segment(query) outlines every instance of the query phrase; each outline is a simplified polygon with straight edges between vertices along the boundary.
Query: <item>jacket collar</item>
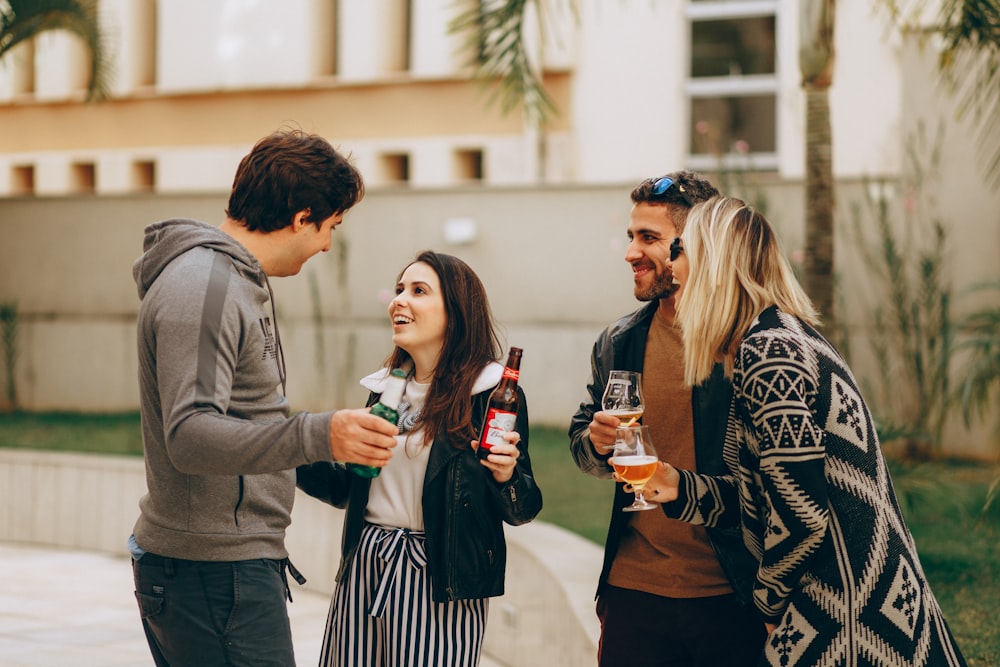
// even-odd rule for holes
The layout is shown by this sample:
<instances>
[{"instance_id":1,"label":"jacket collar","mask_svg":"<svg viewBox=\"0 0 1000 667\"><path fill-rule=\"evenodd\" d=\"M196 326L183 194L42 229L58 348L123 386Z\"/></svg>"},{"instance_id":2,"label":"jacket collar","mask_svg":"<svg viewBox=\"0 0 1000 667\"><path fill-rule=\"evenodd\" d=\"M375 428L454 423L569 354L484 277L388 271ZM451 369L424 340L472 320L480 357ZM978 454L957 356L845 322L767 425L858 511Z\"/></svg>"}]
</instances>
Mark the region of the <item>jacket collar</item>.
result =
<instances>
[{"instance_id":1,"label":"jacket collar","mask_svg":"<svg viewBox=\"0 0 1000 667\"><path fill-rule=\"evenodd\" d=\"M471 396L495 387L500 381L504 369L503 365L497 362L490 362L482 371L472 387ZM386 380L390 373L390 368L384 367L360 379L360 384L371 392L380 394L384 390Z\"/></svg>"}]
</instances>

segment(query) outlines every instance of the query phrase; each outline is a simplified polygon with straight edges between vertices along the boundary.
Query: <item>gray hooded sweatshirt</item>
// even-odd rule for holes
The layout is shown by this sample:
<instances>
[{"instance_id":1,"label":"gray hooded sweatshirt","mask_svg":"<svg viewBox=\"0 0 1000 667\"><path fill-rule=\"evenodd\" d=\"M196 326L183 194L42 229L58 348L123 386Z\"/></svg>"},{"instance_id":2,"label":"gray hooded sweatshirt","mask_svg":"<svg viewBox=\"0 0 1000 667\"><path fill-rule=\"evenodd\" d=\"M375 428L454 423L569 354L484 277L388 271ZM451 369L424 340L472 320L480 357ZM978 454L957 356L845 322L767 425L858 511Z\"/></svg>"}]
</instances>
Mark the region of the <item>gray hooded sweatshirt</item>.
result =
<instances>
[{"instance_id":1,"label":"gray hooded sweatshirt","mask_svg":"<svg viewBox=\"0 0 1000 667\"><path fill-rule=\"evenodd\" d=\"M136 542L144 550L164 556L194 560L229 561L263 558L286 559L284 536L295 497L295 466L329 459L329 413L291 415L283 389L283 363L268 280L259 263L242 245L217 228L197 221L178 219L155 223L145 228L144 253L134 264L133 273L142 302L138 319L138 351L141 418L148 492L139 500L140 516L134 528Z\"/></svg>"}]
</instances>

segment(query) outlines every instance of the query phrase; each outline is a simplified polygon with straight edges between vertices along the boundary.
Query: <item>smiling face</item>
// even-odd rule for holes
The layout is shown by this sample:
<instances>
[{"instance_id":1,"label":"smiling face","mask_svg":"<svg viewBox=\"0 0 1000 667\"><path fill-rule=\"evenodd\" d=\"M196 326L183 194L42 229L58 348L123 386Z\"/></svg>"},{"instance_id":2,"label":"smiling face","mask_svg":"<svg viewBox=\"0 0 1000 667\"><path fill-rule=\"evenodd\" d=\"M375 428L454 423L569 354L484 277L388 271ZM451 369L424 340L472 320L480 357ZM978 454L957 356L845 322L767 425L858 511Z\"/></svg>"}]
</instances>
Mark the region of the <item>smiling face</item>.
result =
<instances>
[{"instance_id":1,"label":"smiling face","mask_svg":"<svg viewBox=\"0 0 1000 667\"><path fill-rule=\"evenodd\" d=\"M677 235L676 227L668 216L667 206L639 203L632 207L627 233L630 240L625 259L632 267L634 274L634 297L641 301L650 301L670 296L675 289L672 273L669 266L669 248L672 241Z\"/></svg>"},{"instance_id":2,"label":"smiling face","mask_svg":"<svg viewBox=\"0 0 1000 667\"><path fill-rule=\"evenodd\" d=\"M393 325L393 343L408 353L416 361L418 373L424 370L432 371L443 346L447 324L447 316L439 278L431 266L423 262L415 262L404 270L395 289L396 295L389 304L388 313Z\"/></svg>"}]
</instances>

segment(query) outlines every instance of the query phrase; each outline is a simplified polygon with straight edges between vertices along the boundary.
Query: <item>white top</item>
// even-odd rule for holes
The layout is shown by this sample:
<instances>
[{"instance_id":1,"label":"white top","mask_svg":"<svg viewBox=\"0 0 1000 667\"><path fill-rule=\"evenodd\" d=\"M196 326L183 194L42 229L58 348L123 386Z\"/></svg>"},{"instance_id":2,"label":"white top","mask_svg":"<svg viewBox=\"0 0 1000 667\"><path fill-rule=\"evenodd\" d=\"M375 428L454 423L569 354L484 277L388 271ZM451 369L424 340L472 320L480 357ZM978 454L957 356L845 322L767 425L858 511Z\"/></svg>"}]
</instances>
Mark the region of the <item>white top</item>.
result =
<instances>
[{"instance_id":1,"label":"white top","mask_svg":"<svg viewBox=\"0 0 1000 667\"><path fill-rule=\"evenodd\" d=\"M422 428L395 436L398 445L394 448L392 458L372 482L365 517L368 522L388 527L423 531L422 492L430 450L430 446L425 446ZM411 413L423 408L430 385L418 383L411 378L407 382L400 407L402 411L405 406ZM483 369L472 390L473 395L496 386L502 377L503 368L501 364L493 362ZM384 368L362 379L361 384L371 391L381 392L389 370Z\"/></svg>"}]
</instances>

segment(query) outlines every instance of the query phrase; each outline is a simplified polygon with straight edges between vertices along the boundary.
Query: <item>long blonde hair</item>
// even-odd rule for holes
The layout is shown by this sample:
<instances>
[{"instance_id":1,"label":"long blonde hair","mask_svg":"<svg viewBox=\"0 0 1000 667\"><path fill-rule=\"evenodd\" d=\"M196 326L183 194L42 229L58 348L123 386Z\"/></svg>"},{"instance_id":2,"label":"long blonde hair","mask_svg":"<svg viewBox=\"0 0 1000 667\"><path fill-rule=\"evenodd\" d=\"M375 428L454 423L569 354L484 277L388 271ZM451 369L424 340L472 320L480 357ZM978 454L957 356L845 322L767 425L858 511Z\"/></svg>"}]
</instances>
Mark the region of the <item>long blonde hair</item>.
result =
<instances>
[{"instance_id":1,"label":"long blonde hair","mask_svg":"<svg viewBox=\"0 0 1000 667\"><path fill-rule=\"evenodd\" d=\"M772 227L765 217L738 198L715 197L697 205L690 212L681 238L689 267L688 280L680 295L676 318L683 330L686 382L694 386L709 377L716 362L723 362L726 376L731 378L737 349L756 316L772 305L815 326L819 324L819 316L782 253Z\"/></svg>"}]
</instances>

